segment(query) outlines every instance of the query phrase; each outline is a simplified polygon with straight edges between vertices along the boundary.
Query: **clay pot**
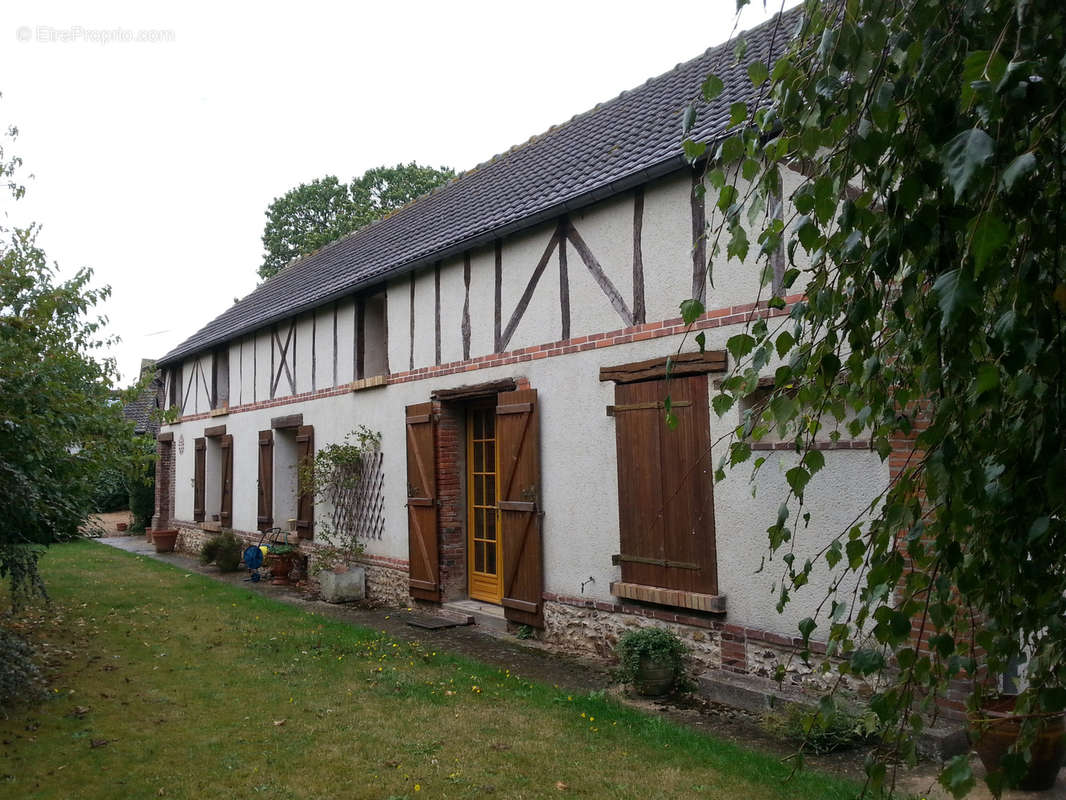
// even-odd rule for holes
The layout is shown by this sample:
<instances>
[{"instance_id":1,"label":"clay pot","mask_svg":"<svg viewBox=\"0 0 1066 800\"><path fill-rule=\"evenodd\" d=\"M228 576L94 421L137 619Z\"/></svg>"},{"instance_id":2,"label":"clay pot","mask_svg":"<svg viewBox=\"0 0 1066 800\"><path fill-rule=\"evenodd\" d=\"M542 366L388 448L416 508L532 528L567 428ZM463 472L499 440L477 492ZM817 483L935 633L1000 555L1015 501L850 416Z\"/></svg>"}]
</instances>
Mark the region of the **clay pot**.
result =
<instances>
[{"instance_id":1,"label":"clay pot","mask_svg":"<svg viewBox=\"0 0 1066 800\"><path fill-rule=\"evenodd\" d=\"M657 697L665 695L670 692L676 682L676 669L674 664L669 662L665 663L641 656L634 683L639 694L645 697Z\"/></svg>"},{"instance_id":2,"label":"clay pot","mask_svg":"<svg viewBox=\"0 0 1066 800\"><path fill-rule=\"evenodd\" d=\"M126 531L128 528L128 523L122 522L117 522L116 525L117 531L122 532Z\"/></svg>"},{"instance_id":3,"label":"clay pot","mask_svg":"<svg viewBox=\"0 0 1066 800\"><path fill-rule=\"evenodd\" d=\"M975 741L975 748L987 772L991 774L1000 770L1000 762L1019 737L1024 718L1013 713L1016 697L1003 697L988 701L980 711L970 716L971 735ZM1064 746L1064 713L1045 715L1044 724L1033 743L1029 769L1017 787L1026 791L1044 791L1053 787L1066 750Z\"/></svg>"},{"instance_id":4,"label":"clay pot","mask_svg":"<svg viewBox=\"0 0 1066 800\"><path fill-rule=\"evenodd\" d=\"M152 540L157 553L173 552L179 531L176 529L169 530L156 530L151 532Z\"/></svg>"},{"instance_id":5,"label":"clay pot","mask_svg":"<svg viewBox=\"0 0 1066 800\"><path fill-rule=\"evenodd\" d=\"M270 554L268 564L274 584L285 584L289 583L288 577L294 566L296 555L295 553L287 553L283 554Z\"/></svg>"}]
</instances>

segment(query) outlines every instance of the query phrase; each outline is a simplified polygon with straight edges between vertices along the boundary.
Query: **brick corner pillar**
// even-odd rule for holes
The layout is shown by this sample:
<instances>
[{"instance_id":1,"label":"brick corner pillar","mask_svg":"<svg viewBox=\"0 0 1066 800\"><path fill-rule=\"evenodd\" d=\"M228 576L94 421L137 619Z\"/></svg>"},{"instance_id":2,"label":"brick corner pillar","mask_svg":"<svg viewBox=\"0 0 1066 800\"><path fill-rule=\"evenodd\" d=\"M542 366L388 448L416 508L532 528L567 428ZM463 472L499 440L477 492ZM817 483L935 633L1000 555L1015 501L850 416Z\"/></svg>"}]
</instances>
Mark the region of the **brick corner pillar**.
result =
<instances>
[{"instance_id":1,"label":"brick corner pillar","mask_svg":"<svg viewBox=\"0 0 1066 800\"><path fill-rule=\"evenodd\" d=\"M465 418L462 407L445 402L440 404L435 457L437 466L439 510L438 516L441 570L440 575L443 600L448 600L466 597L466 508L464 488L466 461Z\"/></svg>"}]
</instances>

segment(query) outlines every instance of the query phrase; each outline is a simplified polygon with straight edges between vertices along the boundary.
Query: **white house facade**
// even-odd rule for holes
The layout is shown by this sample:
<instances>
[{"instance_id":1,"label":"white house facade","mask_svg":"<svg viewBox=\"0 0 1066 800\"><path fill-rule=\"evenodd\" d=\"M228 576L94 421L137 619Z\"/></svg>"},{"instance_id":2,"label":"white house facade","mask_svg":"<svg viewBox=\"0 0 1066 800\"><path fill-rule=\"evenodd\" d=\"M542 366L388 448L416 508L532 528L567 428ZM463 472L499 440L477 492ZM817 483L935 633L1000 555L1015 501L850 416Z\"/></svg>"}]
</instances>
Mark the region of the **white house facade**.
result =
<instances>
[{"instance_id":1,"label":"white house facade","mask_svg":"<svg viewBox=\"0 0 1066 800\"><path fill-rule=\"evenodd\" d=\"M816 568L809 588L780 614L775 611L779 565L765 564L767 530L785 493L792 454L773 440L759 443L769 460L754 485L739 473L716 485L711 477L743 410L735 408L719 419L709 408L715 382L728 368L725 342L752 319L788 314L757 304L761 263L714 260L711 283L703 232L716 224L713 190L695 192L699 174L680 154L680 115L708 72L743 75L727 43L478 167L385 219L292 264L158 362L165 376L165 394L181 415L160 430L156 528L177 527L185 547L195 548L207 529L230 528L249 539L295 518L303 552L313 559L333 510L301 490L297 466L317 450L362 426L381 434L379 479L363 496L374 522L361 529L369 594L387 602L436 607L471 598L501 609L508 622L538 628L543 639L570 648L606 652L620 631L633 624L667 624L682 632L709 669L767 675L794 645L798 621L812 613L830 577ZM864 441L825 441L826 468L804 501L816 510L805 542L812 550L838 536L889 481L889 466ZM709 140L724 129L730 103L755 99L745 75L742 90L727 92L697 124L696 135ZM701 296L708 311L689 329L678 318L681 300ZM749 32L748 57L769 61L769 27ZM669 394L679 425L667 428L662 401ZM790 172L784 188L786 220L789 194L805 177ZM692 339L698 330L707 336L703 353Z\"/></svg>"}]
</instances>

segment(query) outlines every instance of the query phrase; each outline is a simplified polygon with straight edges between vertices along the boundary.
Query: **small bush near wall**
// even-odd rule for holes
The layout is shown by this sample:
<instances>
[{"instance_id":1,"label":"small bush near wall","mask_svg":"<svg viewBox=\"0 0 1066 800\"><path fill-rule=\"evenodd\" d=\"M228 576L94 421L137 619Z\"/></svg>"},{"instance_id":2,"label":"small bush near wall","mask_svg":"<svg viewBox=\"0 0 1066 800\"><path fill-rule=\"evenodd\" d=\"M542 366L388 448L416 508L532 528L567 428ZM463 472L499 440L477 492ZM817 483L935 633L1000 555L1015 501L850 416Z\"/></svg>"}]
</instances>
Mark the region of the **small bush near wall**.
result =
<instances>
[{"instance_id":1,"label":"small bush near wall","mask_svg":"<svg viewBox=\"0 0 1066 800\"><path fill-rule=\"evenodd\" d=\"M30 701L41 698L42 690L39 681L40 673L34 661L34 651L27 642L7 629L0 627L0 708L10 708L19 702Z\"/></svg>"},{"instance_id":2,"label":"small bush near wall","mask_svg":"<svg viewBox=\"0 0 1066 800\"><path fill-rule=\"evenodd\" d=\"M772 735L792 741L800 745L804 751L822 754L858 747L872 742L879 738L880 731L877 715L869 711L861 716L837 705L828 710L808 708L797 705L789 705L784 710L768 713L763 720L763 727Z\"/></svg>"},{"instance_id":3,"label":"small bush near wall","mask_svg":"<svg viewBox=\"0 0 1066 800\"><path fill-rule=\"evenodd\" d=\"M134 479L131 483L128 496L129 509L133 515L132 526L133 531L144 531L148 526L154 513L155 497L155 470L154 462L148 464L142 475Z\"/></svg>"}]
</instances>

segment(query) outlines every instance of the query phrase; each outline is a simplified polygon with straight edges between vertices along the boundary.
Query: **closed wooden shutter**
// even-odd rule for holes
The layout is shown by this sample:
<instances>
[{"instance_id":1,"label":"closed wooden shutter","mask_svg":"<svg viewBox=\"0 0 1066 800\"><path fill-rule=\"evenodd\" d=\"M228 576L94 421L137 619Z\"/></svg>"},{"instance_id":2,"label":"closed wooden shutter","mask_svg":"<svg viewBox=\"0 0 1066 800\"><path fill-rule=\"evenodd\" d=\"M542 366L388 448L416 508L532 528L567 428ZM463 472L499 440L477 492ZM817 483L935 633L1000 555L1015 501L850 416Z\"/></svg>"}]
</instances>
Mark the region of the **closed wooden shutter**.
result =
<instances>
[{"instance_id":1,"label":"closed wooden shutter","mask_svg":"<svg viewBox=\"0 0 1066 800\"><path fill-rule=\"evenodd\" d=\"M193 520L199 522L205 520L205 486L206 464L206 438L196 438L194 442L194 497Z\"/></svg>"},{"instance_id":2,"label":"closed wooden shutter","mask_svg":"<svg viewBox=\"0 0 1066 800\"><path fill-rule=\"evenodd\" d=\"M263 430L258 433L258 491L257 526L259 530L268 530L273 527L273 449L274 445L273 430Z\"/></svg>"},{"instance_id":3,"label":"closed wooden shutter","mask_svg":"<svg viewBox=\"0 0 1066 800\"><path fill-rule=\"evenodd\" d=\"M515 623L543 627L543 575L542 560L539 453L539 433L536 389L499 393L496 411L496 429L500 476L499 500L501 545L503 553L503 605L506 618Z\"/></svg>"},{"instance_id":4,"label":"closed wooden shutter","mask_svg":"<svg viewBox=\"0 0 1066 800\"><path fill-rule=\"evenodd\" d=\"M413 598L440 602L439 554L437 533L438 515L435 451L436 425L432 402L406 406L407 480L407 499L409 538L409 590Z\"/></svg>"},{"instance_id":5,"label":"closed wooden shutter","mask_svg":"<svg viewBox=\"0 0 1066 800\"><path fill-rule=\"evenodd\" d=\"M221 488L220 511L220 522L223 527L232 527L232 503L233 481L233 435L225 435L220 437L221 459Z\"/></svg>"},{"instance_id":6,"label":"closed wooden shutter","mask_svg":"<svg viewBox=\"0 0 1066 800\"><path fill-rule=\"evenodd\" d=\"M697 376L616 385L615 409L622 581L655 587L717 595L717 582L707 376ZM678 424L674 430L666 426L663 400L669 394Z\"/></svg>"},{"instance_id":7,"label":"closed wooden shutter","mask_svg":"<svg viewBox=\"0 0 1066 800\"><path fill-rule=\"evenodd\" d=\"M298 480L298 500L296 530L299 538L304 539L313 539L314 513L314 492L308 480L307 470L312 469L315 455L314 434L314 426L307 425L298 427L296 436L297 450Z\"/></svg>"}]
</instances>

